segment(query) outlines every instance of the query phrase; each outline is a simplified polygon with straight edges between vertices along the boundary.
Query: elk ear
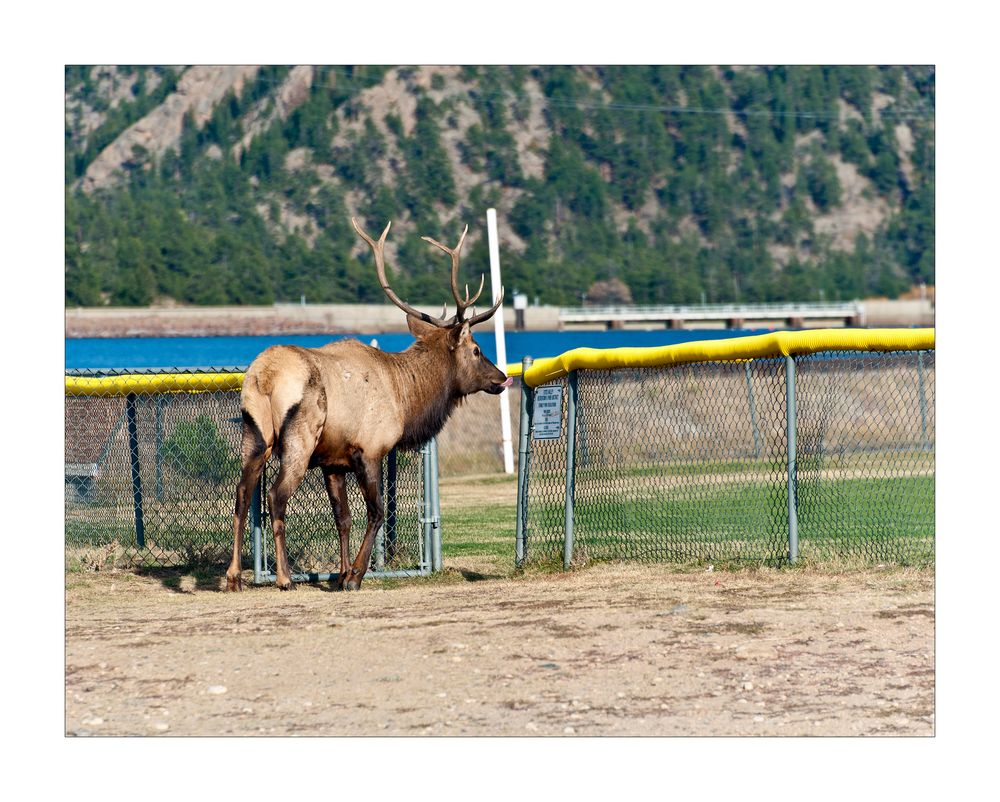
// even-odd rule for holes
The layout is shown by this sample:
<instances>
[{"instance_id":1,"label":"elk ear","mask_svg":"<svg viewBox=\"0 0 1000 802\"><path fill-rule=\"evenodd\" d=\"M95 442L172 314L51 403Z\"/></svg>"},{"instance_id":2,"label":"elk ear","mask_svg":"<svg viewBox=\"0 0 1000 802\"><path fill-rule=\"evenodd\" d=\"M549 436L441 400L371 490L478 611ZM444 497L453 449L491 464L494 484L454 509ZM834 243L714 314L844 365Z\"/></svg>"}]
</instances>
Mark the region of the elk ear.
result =
<instances>
[{"instance_id":1,"label":"elk ear","mask_svg":"<svg viewBox=\"0 0 1000 802\"><path fill-rule=\"evenodd\" d=\"M406 317L408 327L412 335L418 339L422 339L439 330L438 328L418 318L408 314Z\"/></svg>"},{"instance_id":2,"label":"elk ear","mask_svg":"<svg viewBox=\"0 0 1000 802\"><path fill-rule=\"evenodd\" d=\"M449 334L450 346L453 350L462 343L471 338L471 328L468 321L464 321L461 325L450 329Z\"/></svg>"}]
</instances>

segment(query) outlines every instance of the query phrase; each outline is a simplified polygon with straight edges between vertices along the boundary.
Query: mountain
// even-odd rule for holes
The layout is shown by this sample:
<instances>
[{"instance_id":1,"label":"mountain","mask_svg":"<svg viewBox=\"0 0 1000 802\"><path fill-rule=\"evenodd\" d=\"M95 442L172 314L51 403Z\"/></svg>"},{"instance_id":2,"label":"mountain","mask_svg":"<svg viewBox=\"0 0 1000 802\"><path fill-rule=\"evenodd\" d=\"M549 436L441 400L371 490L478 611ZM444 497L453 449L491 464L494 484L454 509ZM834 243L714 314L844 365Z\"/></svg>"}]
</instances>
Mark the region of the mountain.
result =
<instances>
[{"instance_id":1,"label":"mountain","mask_svg":"<svg viewBox=\"0 0 1000 802\"><path fill-rule=\"evenodd\" d=\"M504 284L544 303L573 305L623 282L635 303L744 302L896 296L918 283L934 284L934 67L425 66L71 66L65 72L66 305L265 304L277 301L382 302L366 248L349 226L353 214L374 234L393 221L386 252L393 287L408 301L425 304L449 298L446 257L420 240L424 234L452 244L469 223L462 273L469 283L488 267L484 210L498 208Z\"/></svg>"}]
</instances>

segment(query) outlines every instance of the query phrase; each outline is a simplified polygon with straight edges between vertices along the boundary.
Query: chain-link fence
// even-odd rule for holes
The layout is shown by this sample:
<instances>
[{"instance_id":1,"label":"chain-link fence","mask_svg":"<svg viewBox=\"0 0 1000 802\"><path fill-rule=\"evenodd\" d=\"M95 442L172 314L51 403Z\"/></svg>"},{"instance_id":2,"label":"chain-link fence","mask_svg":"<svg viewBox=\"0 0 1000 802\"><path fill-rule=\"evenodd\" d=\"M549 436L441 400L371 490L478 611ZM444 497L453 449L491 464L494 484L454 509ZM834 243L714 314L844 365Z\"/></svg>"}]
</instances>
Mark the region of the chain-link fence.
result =
<instances>
[{"instance_id":1,"label":"chain-link fence","mask_svg":"<svg viewBox=\"0 0 1000 802\"><path fill-rule=\"evenodd\" d=\"M525 469L520 475L518 555L524 561L563 560L564 564L594 560L710 561L774 564L797 558L921 564L934 561L934 351L830 352L802 356L603 370L579 370L528 391L524 413L530 416L530 431L520 440Z\"/></svg>"},{"instance_id":2,"label":"chain-link fence","mask_svg":"<svg viewBox=\"0 0 1000 802\"><path fill-rule=\"evenodd\" d=\"M225 371L87 372L68 373L65 406L65 530L67 551L86 561L98 560L128 567L170 567L197 564L227 565L232 553L235 492L240 473L240 368ZM386 518L373 551L371 571L385 575L428 573L435 562L434 544L441 537L431 493L437 482L430 445L419 452L394 452L384 461L382 486ZM293 575L318 578L340 570L339 538L320 471L312 470L289 502L286 515L288 553ZM274 567L265 494L257 491L259 517L251 514L244 543L244 568L254 567L258 581L272 580ZM364 533L365 505L354 476L348 473L347 484L352 516L351 554L357 554ZM277 474L278 461L271 459L260 482L266 488ZM253 536L254 517L262 531Z\"/></svg>"},{"instance_id":3,"label":"chain-link fence","mask_svg":"<svg viewBox=\"0 0 1000 802\"><path fill-rule=\"evenodd\" d=\"M437 439L439 446L441 475L445 477L470 476L489 474L502 474L505 470L502 444L501 403L498 396L480 392L464 398L452 413ZM520 379L515 379L513 385L505 391L509 396L509 407L510 427L515 470L517 461L516 439L518 410L520 401Z\"/></svg>"}]
</instances>

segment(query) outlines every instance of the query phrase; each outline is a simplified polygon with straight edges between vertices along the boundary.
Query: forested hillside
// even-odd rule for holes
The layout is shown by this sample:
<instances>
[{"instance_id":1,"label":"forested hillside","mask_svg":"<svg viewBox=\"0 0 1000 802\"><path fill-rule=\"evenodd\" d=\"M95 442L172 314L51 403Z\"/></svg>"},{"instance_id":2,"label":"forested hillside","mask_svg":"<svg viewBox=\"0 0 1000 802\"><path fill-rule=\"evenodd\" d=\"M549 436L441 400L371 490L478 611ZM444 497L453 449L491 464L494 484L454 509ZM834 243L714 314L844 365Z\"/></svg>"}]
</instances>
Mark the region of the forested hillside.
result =
<instances>
[{"instance_id":1,"label":"forested hillside","mask_svg":"<svg viewBox=\"0 0 1000 802\"><path fill-rule=\"evenodd\" d=\"M66 71L66 305L262 304L278 301L371 302L383 300L368 255L348 222L356 214L372 234L393 220L386 256L395 290L410 302L442 302L447 296L447 258L420 240L422 234L453 244L466 221L471 225L463 263L469 284L488 268L484 211L493 205L500 213L504 283L548 304L576 304L610 286L637 303L742 302L895 296L919 282L934 283L934 70L930 67L230 67L67 67Z\"/></svg>"}]
</instances>

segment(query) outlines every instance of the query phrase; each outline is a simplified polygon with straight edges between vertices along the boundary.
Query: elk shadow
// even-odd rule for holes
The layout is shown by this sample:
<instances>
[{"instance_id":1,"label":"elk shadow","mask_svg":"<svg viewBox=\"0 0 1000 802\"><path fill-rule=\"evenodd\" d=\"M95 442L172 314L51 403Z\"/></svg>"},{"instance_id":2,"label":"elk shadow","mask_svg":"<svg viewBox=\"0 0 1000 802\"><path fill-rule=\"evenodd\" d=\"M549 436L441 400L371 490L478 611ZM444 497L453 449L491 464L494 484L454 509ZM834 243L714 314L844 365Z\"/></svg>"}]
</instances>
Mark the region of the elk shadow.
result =
<instances>
[{"instance_id":1,"label":"elk shadow","mask_svg":"<svg viewBox=\"0 0 1000 802\"><path fill-rule=\"evenodd\" d=\"M466 569L457 569L465 581L472 582L477 582L487 580L503 578L500 574L486 574Z\"/></svg>"},{"instance_id":2,"label":"elk shadow","mask_svg":"<svg viewBox=\"0 0 1000 802\"><path fill-rule=\"evenodd\" d=\"M224 589L225 566L187 565L178 567L142 567L133 570L136 575L157 580L167 589L179 593L191 593L202 591L222 593Z\"/></svg>"}]
</instances>

